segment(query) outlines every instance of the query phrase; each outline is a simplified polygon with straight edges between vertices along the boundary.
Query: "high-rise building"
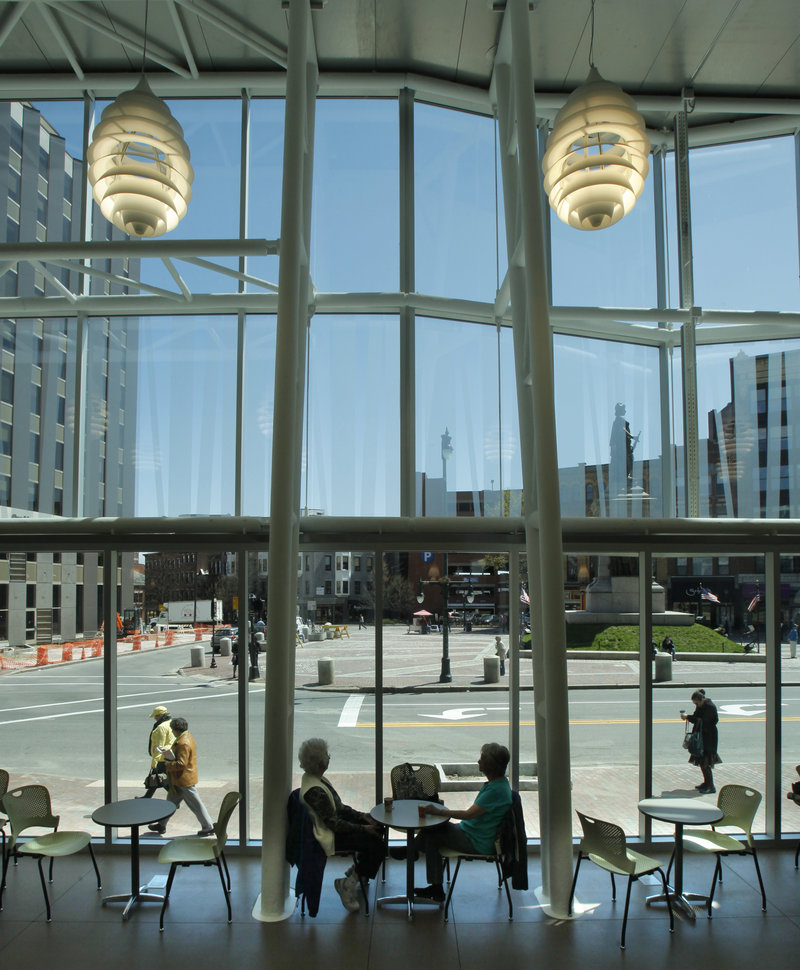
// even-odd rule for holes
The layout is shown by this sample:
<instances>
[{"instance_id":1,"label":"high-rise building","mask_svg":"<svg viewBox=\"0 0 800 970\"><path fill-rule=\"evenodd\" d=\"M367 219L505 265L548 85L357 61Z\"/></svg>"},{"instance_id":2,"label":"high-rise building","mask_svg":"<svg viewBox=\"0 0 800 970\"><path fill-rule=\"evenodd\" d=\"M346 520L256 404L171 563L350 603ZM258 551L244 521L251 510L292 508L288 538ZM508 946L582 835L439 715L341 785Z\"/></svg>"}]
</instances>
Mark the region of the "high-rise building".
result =
<instances>
[{"instance_id":1,"label":"high-rise building","mask_svg":"<svg viewBox=\"0 0 800 970\"><path fill-rule=\"evenodd\" d=\"M137 370L130 362L135 359L138 327L135 318L117 322L112 333L107 320L95 320L91 332L92 364L79 370L75 348L82 335L82 321L76 317L0 320L0 517L70 516L130 516L134 508L133 452L135 440ZM81 185L85 166L66 150L65 141L40 111L27 102L0 102L0 207L4 207L7 243L67 243L81 240ZM0 559L0 637L15 645L97 631L101 624L98 589L102 587L102 563L97 553L52 553L16 551ZM0 281L1 295L20 298L59 294L65 287L80 291L82 283L76 270L65 265L57 269L21 262L6 266ZM120 579L119 609L132 605L132 582ZM108 267L108 271L136 278L139 260ZM110 293L126 289L117 282L93 279L91 287ZM119 231L108 225L110 238L126 238ZM132 575L130 569L122 569L120 577Z\"/></svg>"}]
</instances>

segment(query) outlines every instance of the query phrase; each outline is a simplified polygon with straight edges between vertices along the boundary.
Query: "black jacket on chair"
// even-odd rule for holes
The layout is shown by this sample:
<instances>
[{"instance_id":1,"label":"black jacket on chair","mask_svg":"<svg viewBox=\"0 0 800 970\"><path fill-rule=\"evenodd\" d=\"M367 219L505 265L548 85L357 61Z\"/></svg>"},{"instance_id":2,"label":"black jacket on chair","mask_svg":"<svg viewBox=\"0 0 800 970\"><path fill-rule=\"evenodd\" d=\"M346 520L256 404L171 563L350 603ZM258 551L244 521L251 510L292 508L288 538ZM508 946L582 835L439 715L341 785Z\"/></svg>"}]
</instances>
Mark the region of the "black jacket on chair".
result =
<instances>
[{"instance_id":1,"label":"black jacket on chair","mask_svg":"<svg viewBox=\"0 0 800 970\"><path fill-rule=\"evenodd\" d=\"M501 867L505 878L510 877L512 888L524 891L528 889L527 861L527 839L521 800L518 792L512 789L512 802L511 807L501 823L499 834L502 856Z\"/></svg>"},{"instance_id":2,"label":"black jacket on chair","mask_svg":"<svg viewBox=\"0 0 800 970\"><path fill-rule=\"evenodd\" d=\"M304 896L310 917L315 917L318 911L322 885L327 859L324 851L315 837L308 813L300 798L300 790L296 789L291 792L287 804L288 825L285 858L288 863L298 869L295 885L295 893L298 898Z\"/></svg>"}]
</instances>

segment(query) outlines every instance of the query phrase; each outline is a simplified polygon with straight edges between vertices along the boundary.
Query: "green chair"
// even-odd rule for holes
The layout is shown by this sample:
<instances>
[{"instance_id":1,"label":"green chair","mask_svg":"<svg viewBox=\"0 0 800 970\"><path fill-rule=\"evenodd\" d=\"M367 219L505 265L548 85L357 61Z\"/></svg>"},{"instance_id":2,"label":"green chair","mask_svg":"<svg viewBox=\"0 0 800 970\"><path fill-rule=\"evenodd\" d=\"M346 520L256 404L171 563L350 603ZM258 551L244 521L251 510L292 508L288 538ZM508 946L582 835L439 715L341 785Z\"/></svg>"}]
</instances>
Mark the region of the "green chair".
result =
<instances>
[{"instance_id":1,"label":"green chair","mask_svg":"<svg viewBox=\"0 0 800 970\"><path fill-rule=\"evenodd\" d=\"M92 847L89 833L81 831L58 831L59 817L52 814L50 796L46 787L41 785L28 785L7 792L2 799L2 806L10 823L11 834L3 863L3 876L0 888L0 909L2 909L2 898L6 885L6 875L10 859L26 855L36 859L46 906L47 922L51 921L51 909L42 864L44 858L50 859L48 881L53 883L53 864L55 858L74 854L88 847L93 866L96 874L98 891L102 888L100 875ZM32 828L48 828L54 831L20 842L19 838L23 831Z\"/></svg>"},{"instance_id":2,"label":"green chair","mask_svg":"<svg viewBox=\"0 0 800 970\"><path fill-rule=\"evenodd\" d=\"M628 880L620 944L620 948L624 950L627 919L632 884L642 876L658 872L662 879L664 894L667 900L670 923L670 933L674 932L674 918L665 874L659 862L627 847L625 834L621 827L613 823L596 819L577 812L584 834L579 846L577 861L568 904L568 914L572 916L572 906L580 865L583 858L587 858L596 865L610 873L612 888L612 901L616 900L615 875L627 876Z\"/></svg>"},{"instance_id":3,"label":"green chair","mask_svg":"<svg viewBox=\"0 0 800 970\"><path fill-rule=\"evenodd\" d=\"M228 915L228 923L232 922L230 899L231 880L224 853L224 849L227 839L227 827L231 816L241 797L238 792L229 792L224 796L214 828L214 837L200 837L178 838L167 843L159 853L158 862L171 865L160 915L159 928L162 933L164 929L164 915L177 867L187 867L192 865L217 866L226 902Z\"/></svg>"},{"instance_id":4,"label":"green chair","mask_svg":"<svg viewBox=\"0 0 800 970\"><path fill-rule=\"evenodd\" d=\"M466 852L447 847L441 847L439 851L449 867L450 860L456 860L456 865L444 903L444 922L448 922L450 904L462 862L464 861L479 860L495 864L498 880L498 892L504 887L509 909L508 921L513 920L513 908L509 885L512 873L511 868L502 863L512 858L516 850L517 841L514 823L514 808L512 804L497 831L494 852L485 854ZM515 791L514 796L519 797Z\"/></svg>"},{"instance_id":5,"label":"green chair","mask_svg":"<svg viewBox=\"0 0 800 970\"><path fill-rule=\"evenodd\" d=\"M717 883L722 884L721 857L734 854L752 855L762 897L762 912L767 908L766 897L754 840L752 836L752 824L762 799L761 793L749 787L735 784L723 785L718 794L717 804L723 813L723 817L706 829L684 829L683 842L684 851L716 854L716 863L707 905L707 917L711 918L714 893ZM741 841L732 835L719 830L733 828L745 835L745 841Z\"/></svg>"}]
</instances>

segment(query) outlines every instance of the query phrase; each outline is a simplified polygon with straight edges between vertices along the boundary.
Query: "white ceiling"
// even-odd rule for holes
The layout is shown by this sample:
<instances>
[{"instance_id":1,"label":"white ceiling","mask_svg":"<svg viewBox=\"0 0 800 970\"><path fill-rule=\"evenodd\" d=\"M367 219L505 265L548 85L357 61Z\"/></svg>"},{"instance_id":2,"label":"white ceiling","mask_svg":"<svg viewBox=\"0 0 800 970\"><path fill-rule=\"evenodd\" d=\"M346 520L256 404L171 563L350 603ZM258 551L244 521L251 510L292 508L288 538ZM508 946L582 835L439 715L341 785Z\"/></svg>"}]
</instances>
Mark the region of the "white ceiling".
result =
<instances>
[{"instance_id":1,"label":"white ceiling","mask_svg":"<svg viewBox=\"0 0 800 970\"><path fill-rule=\"evenodd\" d=\"M66 85L62 90L71 94L97 77L140 72L147 16L147 72L152 82L162 74L186 79L186 93L221 74L282 72L288 43L288 11L276 0L0 0L0 83L16 97L25 83L40 84L49 77ZM677 96L690 85L698 96L797 99L800 92L800 0L596 0L594 60L601 73L635 95ZM408 72L488 90L504 4L487 0L330 0L312 13L320 70L324 73ZM558 94L569 92L586 78L589 61L591 0L536 0L530 20L537 92Z\"/></svg>"}]
</instances>

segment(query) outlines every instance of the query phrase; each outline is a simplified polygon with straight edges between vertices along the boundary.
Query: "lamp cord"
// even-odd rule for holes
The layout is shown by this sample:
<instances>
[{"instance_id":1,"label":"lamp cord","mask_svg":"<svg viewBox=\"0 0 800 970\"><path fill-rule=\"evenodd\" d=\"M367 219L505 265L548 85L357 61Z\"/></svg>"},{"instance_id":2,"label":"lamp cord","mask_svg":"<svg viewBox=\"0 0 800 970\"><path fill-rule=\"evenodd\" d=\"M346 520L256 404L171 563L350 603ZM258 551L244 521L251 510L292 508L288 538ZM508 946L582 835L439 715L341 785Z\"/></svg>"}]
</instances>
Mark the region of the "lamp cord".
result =
<instances>
[{"instance_id":1,"label":"lamp cord","mask_svg":"<svg viewBox=\"0 0 800 970\"><path fill-rule=\"evenodd\" d=\"M590 68L595 67L593 53L595 30L595 0L591 0L591 10L590 14L591 18L590 38L589 61Z\"/></svg>"}]
</instances>

